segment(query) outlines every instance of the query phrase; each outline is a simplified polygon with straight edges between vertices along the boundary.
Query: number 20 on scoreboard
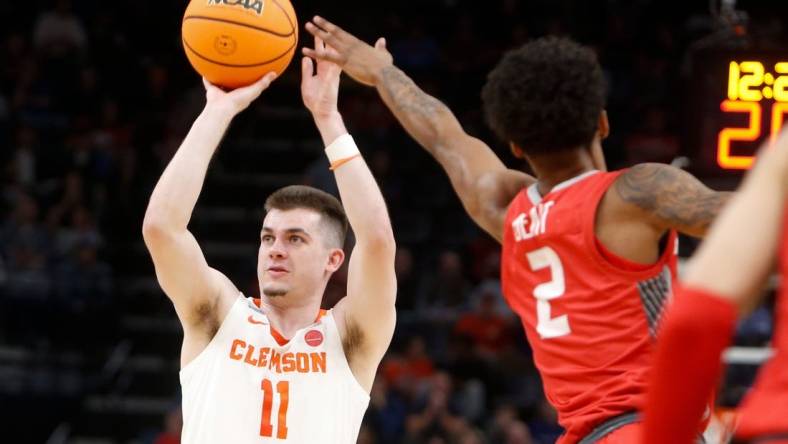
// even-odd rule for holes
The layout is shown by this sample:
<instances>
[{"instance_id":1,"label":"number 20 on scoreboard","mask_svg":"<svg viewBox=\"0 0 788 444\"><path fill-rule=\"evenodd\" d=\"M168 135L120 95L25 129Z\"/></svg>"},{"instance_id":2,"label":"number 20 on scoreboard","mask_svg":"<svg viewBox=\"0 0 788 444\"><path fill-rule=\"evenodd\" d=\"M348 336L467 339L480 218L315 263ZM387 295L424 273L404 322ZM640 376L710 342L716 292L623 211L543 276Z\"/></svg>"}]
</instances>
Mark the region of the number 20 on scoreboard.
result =
<instances>
[{"instance_id":1,"label":"number 20 on scoreboard","mask_svg":"<svg viewBox=\"0 0 788 444\"><path fill-rule=\"evenodd\" d=\"M722 111L726 113L747 113L749 117L749 125L745 128L726 127L719 132L717 146L717 162L723 169L750 169L754 162L754 156L735 155L732 151L732 145L736 142L753 142L761 138L764 117L769 118L769 138L773 144L783 125L788 108L788 62L780 62L768 67L773 71L768 71L761 61L731 61L729 65L727 97L720 105ZM764 105L767 105L765 114Z\"/></svg>"}]
</instances>

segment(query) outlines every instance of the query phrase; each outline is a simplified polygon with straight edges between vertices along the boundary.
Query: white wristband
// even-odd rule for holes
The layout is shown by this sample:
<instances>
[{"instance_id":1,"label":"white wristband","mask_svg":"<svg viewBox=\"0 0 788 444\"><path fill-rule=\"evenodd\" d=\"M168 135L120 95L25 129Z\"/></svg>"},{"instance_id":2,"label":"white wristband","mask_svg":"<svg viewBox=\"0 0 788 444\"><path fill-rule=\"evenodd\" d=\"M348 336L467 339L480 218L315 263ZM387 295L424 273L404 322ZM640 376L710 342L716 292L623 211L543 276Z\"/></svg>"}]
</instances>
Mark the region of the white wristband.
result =
<instances>
[{"instance_id":1,"label":"white wristband","mask_svg":"<svg viewBox=\"0 0 788 444\"><path fill-rule=\"evenodd\" d=\"M324 149L329 161L332 165L339 161L353 157L360 154L360 151L354 141L353 137L346 133L339 137Z\"/></svg>"}]
</instances>

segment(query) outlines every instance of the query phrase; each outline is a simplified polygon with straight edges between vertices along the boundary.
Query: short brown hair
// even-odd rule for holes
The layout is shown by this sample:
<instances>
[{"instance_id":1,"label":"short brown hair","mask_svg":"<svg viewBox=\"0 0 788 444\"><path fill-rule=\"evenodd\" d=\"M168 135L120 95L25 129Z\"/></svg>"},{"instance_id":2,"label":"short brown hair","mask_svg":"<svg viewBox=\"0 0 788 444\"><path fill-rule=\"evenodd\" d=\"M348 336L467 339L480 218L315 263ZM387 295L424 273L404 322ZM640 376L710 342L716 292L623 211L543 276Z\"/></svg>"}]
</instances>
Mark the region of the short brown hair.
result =
<instances>
[{"instance_id":1,"label":"short brown hair","mask_svg":"<svg viewBox=\"0 0 788 444\"><path fill-rule=\"evenodd\" d=\"M343 248L348 229L348 221L343 207L337 198L323 191L312 187L299 185L292 185L280 189L271 194L267 199L264 206L266 213L274 209L284 211L301 208L312 210L320 214L324 222L328 224L331 230L336 236L336 247Z\"/></svg>"}]
</instances>

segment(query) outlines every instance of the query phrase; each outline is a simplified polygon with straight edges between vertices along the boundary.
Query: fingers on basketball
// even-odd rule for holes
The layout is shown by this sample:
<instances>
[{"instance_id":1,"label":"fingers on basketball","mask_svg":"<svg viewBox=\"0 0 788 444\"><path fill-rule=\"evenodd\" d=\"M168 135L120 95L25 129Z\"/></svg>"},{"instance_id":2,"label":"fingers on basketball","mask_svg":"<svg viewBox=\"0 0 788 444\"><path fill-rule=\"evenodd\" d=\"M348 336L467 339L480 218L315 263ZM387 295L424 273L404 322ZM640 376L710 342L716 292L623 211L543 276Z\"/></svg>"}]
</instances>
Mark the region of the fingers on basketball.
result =
<instances>
[{"instance_id":1,"label":"fingers on basketball","mask_svg":"<svg viewBox=\"0 0 788 444\"><path fill-rule=\"evenodd\" d=\"M276 72L270 72L265 75L254 83L248 86L244 87L238 88L238 93L248 99L254 100L258 96L269 86L276 76Z\"/></svg>"}]
</instances>

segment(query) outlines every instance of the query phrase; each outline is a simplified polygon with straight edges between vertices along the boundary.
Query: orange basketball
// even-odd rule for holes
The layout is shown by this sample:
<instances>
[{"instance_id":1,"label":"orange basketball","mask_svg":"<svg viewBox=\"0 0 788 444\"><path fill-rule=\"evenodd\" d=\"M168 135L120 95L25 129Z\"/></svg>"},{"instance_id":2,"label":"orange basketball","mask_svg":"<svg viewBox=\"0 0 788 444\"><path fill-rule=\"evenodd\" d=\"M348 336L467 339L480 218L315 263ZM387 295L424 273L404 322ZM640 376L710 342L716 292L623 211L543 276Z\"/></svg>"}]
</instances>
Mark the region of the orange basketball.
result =
<instances>
[{"instance_id":1,"label":"orange basketball","mask_svg":"<svg viewBox=\"0 0 788 444\"><path fill-rule=\"evenodd\" d=\"M229 88L235 88L251 84L272 70L281 75L291 61L296 49L298 38L298 26L294 10L289 0L191 0L186 10L182 23L182 40L187 57L196 71L214 84Z\"/></svg>"}]
</instances>

